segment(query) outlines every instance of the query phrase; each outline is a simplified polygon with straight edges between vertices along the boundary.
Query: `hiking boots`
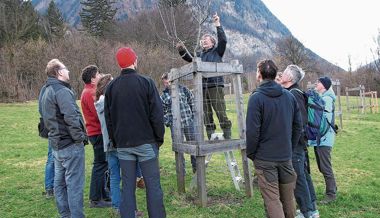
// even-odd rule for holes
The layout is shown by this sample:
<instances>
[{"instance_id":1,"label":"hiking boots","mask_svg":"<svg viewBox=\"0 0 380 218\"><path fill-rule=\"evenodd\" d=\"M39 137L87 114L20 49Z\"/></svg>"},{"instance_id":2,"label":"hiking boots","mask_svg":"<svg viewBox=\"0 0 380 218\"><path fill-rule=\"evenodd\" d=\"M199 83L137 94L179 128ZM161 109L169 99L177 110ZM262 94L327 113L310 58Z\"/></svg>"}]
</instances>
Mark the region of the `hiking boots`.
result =
<instances>
[{"instance_id":1,"label":"hiking boots","mask_svg":"<svg viewBox=\"0 0 380 218\"><path fill-rule=\"evenodd\" d=\"M101 200L97 201L90 200L90 204L89 207L92 208L102 208L111 207L112 205L112 203L108 201Z\"/></svg>"},{"instance_id":2,"label":"hiking boots","mask_svg":"<svg viewBox=\"0 0 380 218\"><path fill-rule=\"evenodd\" d=\"M328 204L332 202L336 201L336 196L325 196L325 198L319 202L321 203L319 204L325 204L323 205Z\"/></svg>"},{"instance_id":3,"label":"hiking boots","mask_svg":"<svg viewBox=\"0 0 380 218\"><path fill-rule=\"evenodd\" d=\"M54 190L52 189L47 189L45 193L44 191L43 195L45 195L46 200L47 199L51 199L54 198Z\"/></svg>"},{"instance_id":4,"label":"hiking boots","mask_svg":"<svg viewBox=\"0 0 380 218\"><path fill-rule=\"evenodd\" d=\"M145 183L143 177L141 177L137 179L136 186L137 187L141 189L145 189Z\"/></svg>"}]
</instances>

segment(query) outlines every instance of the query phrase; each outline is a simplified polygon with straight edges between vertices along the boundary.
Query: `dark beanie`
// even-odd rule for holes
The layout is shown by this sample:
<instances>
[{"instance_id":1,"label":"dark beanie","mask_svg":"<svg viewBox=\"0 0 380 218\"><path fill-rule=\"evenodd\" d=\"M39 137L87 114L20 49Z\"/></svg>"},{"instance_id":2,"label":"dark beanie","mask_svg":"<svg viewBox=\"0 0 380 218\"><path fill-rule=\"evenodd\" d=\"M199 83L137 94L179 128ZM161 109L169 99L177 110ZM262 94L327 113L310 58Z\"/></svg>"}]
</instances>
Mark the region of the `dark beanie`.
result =
<instances>
[{"instance_id":1,"label":"dark beanie","mask_svg":"<svg viewBox=\"0 0 380 218\"><path fill-rule=\"evenodd\" d=\"M324 77L320 77L319 80L321 82L327 91L329 88L330 88L332 83L330 78L326 76Z\"/></svg>"}]
</instances>

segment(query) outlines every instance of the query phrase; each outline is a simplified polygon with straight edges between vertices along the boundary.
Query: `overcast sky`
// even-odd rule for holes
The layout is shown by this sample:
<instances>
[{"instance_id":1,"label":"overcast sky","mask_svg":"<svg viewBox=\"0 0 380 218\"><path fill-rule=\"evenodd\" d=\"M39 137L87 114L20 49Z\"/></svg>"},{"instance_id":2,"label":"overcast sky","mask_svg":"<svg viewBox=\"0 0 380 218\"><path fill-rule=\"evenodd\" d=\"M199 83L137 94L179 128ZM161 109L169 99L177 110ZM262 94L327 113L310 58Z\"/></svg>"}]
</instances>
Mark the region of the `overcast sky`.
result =
<instances>
[{"instance_id":1,"label":"overcast sky","mask_svg":"<svg viewBox=\"0 0 380 218\"><path fill-rule=\"evenodd\" d=\"M374 60L370 49L375 47L374 39L377 35L380 27L380 0L262 0L269 9L281 22L287 26L294 36L306 46L322 57L334 64L336 64L345 69L348 69L348 56L350 54L353 70L361 64L363 65Z\"/></svg>"}]
</instances>

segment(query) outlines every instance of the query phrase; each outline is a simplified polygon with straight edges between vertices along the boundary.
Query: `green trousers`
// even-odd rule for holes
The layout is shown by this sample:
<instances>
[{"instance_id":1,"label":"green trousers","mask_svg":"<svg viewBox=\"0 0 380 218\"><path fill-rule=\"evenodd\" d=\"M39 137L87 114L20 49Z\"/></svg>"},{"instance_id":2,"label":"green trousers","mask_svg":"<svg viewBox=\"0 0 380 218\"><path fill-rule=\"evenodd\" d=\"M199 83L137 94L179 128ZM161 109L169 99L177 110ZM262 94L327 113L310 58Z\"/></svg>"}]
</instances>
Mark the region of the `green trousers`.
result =
<instances>
[{"instance_id":1,"label":"green trousers","mask_svg":"<svg viewBox=\"0 0 380 218\"><path fill-rule=\"evenodd\" d=\"M203 89L203 102L204 118L204 122L206 129L207 135L210 140L211 134L215 132L216 126L213 117L213 109L216 114L220 124L220 126L223 131L225 139L231 139L231 122L228 118L226 112L226 106L225 102L224 97L223 87L215 87Z\"/></svg>"}]
</instances>

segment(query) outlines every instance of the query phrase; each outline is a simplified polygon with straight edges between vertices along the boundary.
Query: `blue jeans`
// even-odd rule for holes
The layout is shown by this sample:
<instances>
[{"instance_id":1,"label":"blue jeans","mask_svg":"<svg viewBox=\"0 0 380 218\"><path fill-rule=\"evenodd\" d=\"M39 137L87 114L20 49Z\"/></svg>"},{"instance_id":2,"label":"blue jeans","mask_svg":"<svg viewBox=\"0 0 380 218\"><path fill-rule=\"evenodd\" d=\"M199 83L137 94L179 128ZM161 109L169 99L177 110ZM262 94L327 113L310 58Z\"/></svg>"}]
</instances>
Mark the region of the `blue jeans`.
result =
<instances>
[{"instance_id":1,"label":"blue jeans","mask_svg":"<svg viewBox=\"0 0 380 218\"><path fill-rule=\"evenodd\" d=\"M52 149L49 143L48 145L48 152L47 159L45 167L45 190L53 189L54 187L54 157L52 153Z\"/></svg>"},{"instance_id":2,"label":"blue jeans","mask_svg":"<svg viewBox=\"0 0 380 218\"><path fill-rule=\"evenodd\" d=\"M105 178L106 174L105 174L108 168L108 164L106 160L106 156L104 150L102 134L94 136L90 136L89 139L92 145L93 145L94 157L92 172L91 177L90 188L90 192L89 199L92 201L98 201L104 199L108 199L109 197L108 193L106 191L106 182L105 184L106 179Z\"/></svg>"},{"instance_id":3,"label":"blue jeans","mask_svg":"<svg viewBox=\"0 0 380 218\"><path fill-rule=\"evenodd\" d=\"M136 181L135 175L136 167L136 161L140 164L146 187L146 198L148 210L148 216L151 218L162 218L166 217L165 208L163 202L163 194L160 182L160 173L158 161L158 147L154 144L144 144L136 147L124 148L119 148L117 149L119 157L122 175L122 190L120 206L120 213L122 218L135 217L136 205L136 195L135 197Z\"/></svg>"},{"instance_id":4,"label":"blue jeans","mask_svg":"<svg viewBox=\"0 0 380 218\"><path fill-rule=\"evenodd\" d=\"M293 153L292 161L293 167L297 175L296 186L294 191L294 195L297 203L302 213L305 217L309 217L311 212L315 210L315 208L311 198L311 195L308 182L306 176L308 173L306 168L305 170L305 152L303 151L298 151Z\"/></svg>"},{"instance_id":5,"label":"blue jeans","mask_svg":"<svg viewBox=\"0 0 380 218\"><path fill-rule=\"evenodd\" d=\"M120 174L120 165L117 153L117 151L109 151L111 152L107 152L107 156L108 164L110 175L110 188L111 194L112 206L115 208L119 208L120 200L120 183L121 179Z\"/></svg>"},{"instance_id":6,"label":"blue jeans","mask_svg":"<svg viewBox=\"0 0 380 218\"><path fill-rule=\"evenodd\" d=\"M112 204L113 208L118 209L120 204L120 184L121 180L120 173L120 164L117 151L115 150L107 152L107 156L108 164L110 175L110 187ZM140 166L137 162L136 167L136 177L140 178L142 175Z\"/></svg>"},{"instance_id":7,"label":"blue jeans","mask_svg":"<svg viewBox=\"0 0 380 218\"><path fill-rule=\"evenodd\" d=\"M85 154L83 142L79 144L74 144L61 150L53 150L53 153L55 161L55 168L54 189L56 201L57 208L61 218L84 218L83 207L83 192L85 181Z\"/></svg>"},{"instance_id":8,"label":"blue jeans","mask_svg":"<svg viewBox=\"0 0 380 218\"><path fill-rule=\"evenodd\" d=\"M194 125L193 123L189 125L181 128L183 134L187 142L188 141L195 141L195 134ZM196 169L196 160L195 156L191 155L191 164L194 172ZM174 127L170 126L171 134L172 140L173 138L173 128ZM182 165L185 170L185 159L182 164Z\"/></svg>"}]
</instances>

